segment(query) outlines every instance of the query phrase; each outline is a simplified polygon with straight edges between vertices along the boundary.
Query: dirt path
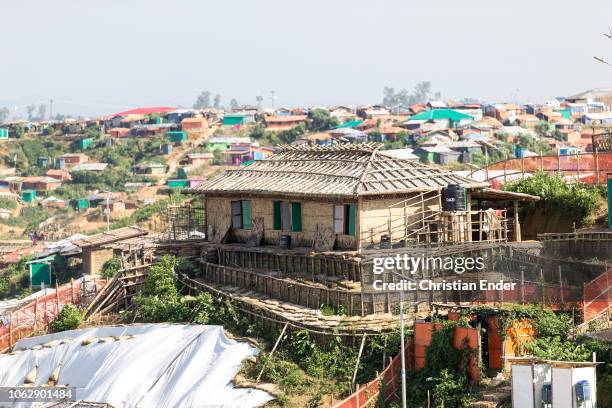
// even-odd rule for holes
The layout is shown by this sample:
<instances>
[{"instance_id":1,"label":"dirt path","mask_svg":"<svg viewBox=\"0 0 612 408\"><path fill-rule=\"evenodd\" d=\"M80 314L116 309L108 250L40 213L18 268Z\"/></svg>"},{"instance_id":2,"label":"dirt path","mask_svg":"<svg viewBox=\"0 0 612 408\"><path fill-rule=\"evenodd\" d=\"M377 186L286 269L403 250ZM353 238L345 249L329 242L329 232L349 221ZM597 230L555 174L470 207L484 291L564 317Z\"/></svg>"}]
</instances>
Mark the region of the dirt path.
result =
<instances>
[{"instance_id":1,"label":"dirt path","mask_svg":"<svg viewBox=\"0 0 612 408\"><path fill-rule=\"evenodd\" d=\"M189 141L189 145L182 145L173 150L167 157L166 161L168 169L164 176L158 179L157 184L158 186L165 185L167 180L173 177L176 172L179 163L187 154L195 149L205 143L209 136L213 134L217 127L211 127L207 133L201 137L193 141Z\"/></svg>"}]
</instances>

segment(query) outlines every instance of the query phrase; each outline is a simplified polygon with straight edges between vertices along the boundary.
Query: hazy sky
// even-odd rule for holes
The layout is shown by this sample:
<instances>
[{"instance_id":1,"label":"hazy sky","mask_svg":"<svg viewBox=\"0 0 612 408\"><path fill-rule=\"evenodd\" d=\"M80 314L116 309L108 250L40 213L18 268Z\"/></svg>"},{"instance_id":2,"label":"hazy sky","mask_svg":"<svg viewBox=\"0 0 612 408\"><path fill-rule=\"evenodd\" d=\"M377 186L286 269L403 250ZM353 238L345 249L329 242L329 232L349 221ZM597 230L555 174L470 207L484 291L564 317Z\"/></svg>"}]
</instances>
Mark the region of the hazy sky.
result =
<instances>
[{"instance_id":1,"label":"hazy sky","mask_svg":"<svg viewBox=\"0 0 612 408\"><path fill-rule=\"evenodd\" d=\"M90 115L149 105L191 106L200 90L221 94L225 103L234 97L241 103L254 104L258 92L266 98L263 105L270 105L270 90L276 91L276 106L379 103L384 85L411 89L418 81L429 80L445 99L471 97L486 101L522 100L536 102L596 87L612 87L612 69L593 60L594 54L612 59L612 41L602 36L612 22L612 1L495 0L378 1L312 0L307 1L255 0L216 1L188 0L4 0L0 1L0 106L20 107L14 114L25 115L25 105L55 99L54 112Z\"/></svg>"}]
</instances>

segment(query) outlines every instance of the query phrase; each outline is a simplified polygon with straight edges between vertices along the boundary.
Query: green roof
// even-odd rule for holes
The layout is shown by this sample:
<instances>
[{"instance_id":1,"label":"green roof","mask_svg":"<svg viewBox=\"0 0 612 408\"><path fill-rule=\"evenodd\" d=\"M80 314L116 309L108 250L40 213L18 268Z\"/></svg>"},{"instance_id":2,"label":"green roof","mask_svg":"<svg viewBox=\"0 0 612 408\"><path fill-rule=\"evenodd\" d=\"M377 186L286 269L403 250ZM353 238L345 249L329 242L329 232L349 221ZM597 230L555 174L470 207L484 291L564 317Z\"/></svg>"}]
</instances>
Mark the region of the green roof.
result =
<instances>
[{"instance_id":1,"label":"green roof","mask_svg":"<svg viewBox=\"0 0 612 408\"><path fill-rule=\"evenodd\" d=\"M425 111L410 117L410 120L423 120L425 121L439 119L446 119L454 121L458 121L468 119L474 120L472 116L450 109L434 109Z\"/></svg>"},{"instance_id":2,"label":"green roof","mask_svg":"<svg viewBox=\"0 0 612 408\"><path fill-rule=\"evenodd\" d=\"M352 121L348 121L336 127L335 129L348 128L353 128L358 126L364 122L361 120L354 120Z\"/></svg>"},{"instance_id":3,"label":"green roof","mask_svg":"<svg viewBox=\"0 0 612 408\"><path fill-rule=\"evenodd\" d=\"M223 119L223 125L240 125L244 123L245 117L244 115L226 115Z\"/></svg>"},{"instance_id":4,"label":"green roof","mask_svg":"<svg viewBox=\"0 0 612 408\"><path fill-rule=\"evenodd\" d=\"M566 108L566 109L559 110L559 111L564 118L567 119L572 120L571 113L570 109Z\"/></svg>"}]
</instances>

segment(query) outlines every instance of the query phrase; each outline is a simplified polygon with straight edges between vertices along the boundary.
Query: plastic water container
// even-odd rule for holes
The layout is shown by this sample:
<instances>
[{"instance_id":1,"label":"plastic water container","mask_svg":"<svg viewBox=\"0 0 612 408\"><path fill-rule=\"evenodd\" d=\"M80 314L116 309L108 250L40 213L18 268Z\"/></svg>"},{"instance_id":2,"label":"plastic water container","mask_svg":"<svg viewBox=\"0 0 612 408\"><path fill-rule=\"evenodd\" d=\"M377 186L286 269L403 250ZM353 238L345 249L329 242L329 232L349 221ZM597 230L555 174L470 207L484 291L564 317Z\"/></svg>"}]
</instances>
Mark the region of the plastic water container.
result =
<instances>
[{"instance_id":1,"label":"plastic water container","mask_svg":"<svg viewBox=\"0 0 612 408\"><path fill-rule=\"evenodd\" d=\"M288 249L291 248L291 236L289 235L281 235L280 238L279 242L279 246L284 249Z\"/></svg>"},{"instance_id":2,"label":"plastic water container","mask_svg":"<svg viewBox=\"0 0 612 408\"><path fill-rule=\"evenodd\" d=\"M460 185L451 184L443 189L443 211L466 211L466 195L465 188Z\"/></svg>"},{"instance_id":3,"label":"plastic water container","mask_svg":"<svg viewBox=\"0 0 612 408\"><path fill-rule=\"evenodd\" d=\"M589 401L591 395L589 382L587 380L584 380L577 382L575 386L576 392L576 397L578 401Z\"/></svg>"}]
</instances>

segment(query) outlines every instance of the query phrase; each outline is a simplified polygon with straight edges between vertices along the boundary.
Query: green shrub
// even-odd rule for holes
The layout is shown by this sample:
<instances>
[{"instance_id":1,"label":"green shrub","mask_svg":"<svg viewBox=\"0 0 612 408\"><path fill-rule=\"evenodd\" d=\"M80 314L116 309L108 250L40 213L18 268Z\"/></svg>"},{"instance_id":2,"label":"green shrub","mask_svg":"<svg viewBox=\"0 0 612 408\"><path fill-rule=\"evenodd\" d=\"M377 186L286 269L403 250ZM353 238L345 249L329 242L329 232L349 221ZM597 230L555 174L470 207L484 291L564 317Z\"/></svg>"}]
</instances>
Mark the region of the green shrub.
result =
<instances>
[{"instance_id":1,"label":"green shrub","mask_svg":"<svg viewBox=\"0 0 612 408\"><path fill-rule=\"evenodd\" d=\"M544 172L536 172L533 176L516 182L505 184L504 189L511 191L540 196L540 201L528 205L526 210L542 209L561 213L568 217L579 226L587 225L592 221L591 216L593 212L600 204L603 200L604 196L602 188L582 183L576 183L568 184L559 175L550 175Z\"/></svg>"},{"instance_id":2,"label":"green shrub","mask_svg":"<svg viewBox=\"0 0 612 408\"><path fill-rule=\"evenodd\" d=\"M121 258L114 255L111 259L107 260L102 266L100 274L105 279L112 279L119 270L121 269L122 265Z\"/></svg>"},{"instance_id":3,"label":"green shrub","mask_svg":"<svg viewBox=\"0 0 612 408\"><path fill-rule=\"evenodd\" d=\"M82 321L82 315L78 308L71 304L66 304L61 310L55 319L51 324L51 328L53 332L59 332L69 330L77 329Z\"/></svg>"},{"instance_id":4,"label":"green shrub","mask_svg":"<svg viewBox=\"0 0 612 408\"><path fill-rule=\"evenodd\" d=\"M11 298L19 296L29 290L30 277L29 274L29 269L26 263L31 257L23 257L18 263L10 265L0 271L0 300L7 298Z\"/></svg>"},{"instance_id":5,"label":"green shrub","mask_svg":"<svg viewBox=\"0 0 612 408\"><path fill-rule=\"evenodd\" d=\"M2 208L10 210L14 210L17 206L17 202L13 199L12 198L0 197L0 208Z\"/></svg>"}]
</instances>

